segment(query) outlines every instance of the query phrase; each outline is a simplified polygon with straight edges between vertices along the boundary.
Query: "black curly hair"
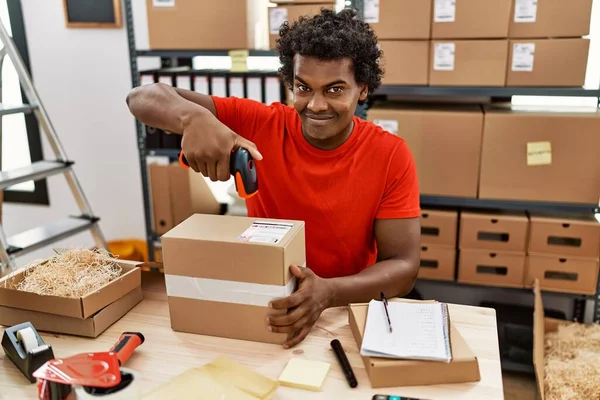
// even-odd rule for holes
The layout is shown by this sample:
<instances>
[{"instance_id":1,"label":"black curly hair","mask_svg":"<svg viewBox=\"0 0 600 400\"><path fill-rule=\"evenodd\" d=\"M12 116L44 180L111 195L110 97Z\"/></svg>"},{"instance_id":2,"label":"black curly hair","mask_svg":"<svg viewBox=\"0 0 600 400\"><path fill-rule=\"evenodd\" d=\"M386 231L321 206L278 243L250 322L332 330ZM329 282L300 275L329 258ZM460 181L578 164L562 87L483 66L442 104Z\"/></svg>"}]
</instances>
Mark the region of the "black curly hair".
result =
<instances>
[{"instance_id":1,"label":"black curly hair","mask_svg":"<svg viewBox=\"0 0 600 400\"><path fill-rule=\"evenodd\" d=\"M367 84L370 96L380 85L384 71L380 63L382 52L378 45L377 37L370 25L360 20L355 9L346 8L337 13L330 9L322 8L319 14L312 16L303 16L291 24L287 21L280 27L277 50L281 65L279 73L287 87L292 89L294 80L293 59L296 54L317 58L323 60L337 60L345 58L351 58L356 82Z\"/></svg>"}]
</instances>

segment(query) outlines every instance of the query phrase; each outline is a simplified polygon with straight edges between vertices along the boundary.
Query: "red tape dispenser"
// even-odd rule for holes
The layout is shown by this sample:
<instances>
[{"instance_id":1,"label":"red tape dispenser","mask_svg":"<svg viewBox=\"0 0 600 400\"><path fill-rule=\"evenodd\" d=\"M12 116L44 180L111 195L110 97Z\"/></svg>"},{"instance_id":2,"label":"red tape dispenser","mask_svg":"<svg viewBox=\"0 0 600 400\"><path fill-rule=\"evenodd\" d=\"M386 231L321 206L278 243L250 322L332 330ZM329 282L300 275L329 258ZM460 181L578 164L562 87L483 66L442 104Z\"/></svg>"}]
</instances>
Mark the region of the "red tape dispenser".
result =
<instances>
[{"instance_id":1,"label":"red tape dispenser","mask_svg":"<svg viewBox=\"0 0 600 400\"><path fill-rule=\"evenodd\" d=\"M234 177L237 194L242 198L247 199L258 193L258 184L257 173L254 161L247 149L239 148L231 152L233 153L230 158L230 172ZM183 152L180 152L179 157L180 165L185 168L191 168Z\"/></svg>"},{"instance_id":2,"label":"red tape dispenser","mask_svg":"<svg viewBox=\"0 0 600 400\"><path fill-rule=\"evenodd\" d=\"M117 343L108 352L84 353L62 359L54 359L47 362L34 372L33 376L38 379L38 399L43 400L75 400L94 399L98 397L111 395L111 399L119 400L124 399L138 400L142 398L141 380L135 371L121 367L130 357L136 348L144 342L144 336L138 332L124 332L120 337Z\"/></svg>"}]
</instances>

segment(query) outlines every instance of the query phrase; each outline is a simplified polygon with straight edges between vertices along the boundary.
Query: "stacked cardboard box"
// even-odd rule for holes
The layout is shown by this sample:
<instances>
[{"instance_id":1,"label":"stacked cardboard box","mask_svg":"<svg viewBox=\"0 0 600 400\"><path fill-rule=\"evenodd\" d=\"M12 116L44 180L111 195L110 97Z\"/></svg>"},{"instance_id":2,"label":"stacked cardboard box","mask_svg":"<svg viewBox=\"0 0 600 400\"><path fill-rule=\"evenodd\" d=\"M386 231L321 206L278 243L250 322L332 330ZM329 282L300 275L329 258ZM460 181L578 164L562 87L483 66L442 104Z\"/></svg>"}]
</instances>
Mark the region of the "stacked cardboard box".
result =
<instances>
[{"instance_id":1,"label":"stacked cardboard box","mask_svg":"<svg viewBox=\"0 0 600 400\"><path fill-rule=\"evenodd\" d=\"M269 8L268 14L269 14L268 24L269 34L269 49L275 49L277 45L277 40L279 37L279 29L284 22L292 23L297 20L302 16L309 16L318 14L322 8L331 9L335 9L335 5L333 0L294 0L282 1L276 0L271 2L278 6Z\"/></svg>"},{"instance_id":2,"label":"stacked cardboard box","mask_svg":"<svg viewBox=\"0 0 600 400\"><path fill-rule=\"evenodd\" d=\"M527 286L532 286L535 280L539 280L541 290L588 294L595 294L599 269L600 245L600 223L591 217L567 218L537 214L531 216L531 227L528 248L526 282Z\"/></svg>"},{"instance_id":3,"label":"stacked cardboard box","mask_svg":"<svg viewBox=\"0 0 600 400\"><path fill-rule=\"evenodd\" d=\"M427 195L451 196L471 198L477 198L483 119L483 114L479 106L461 105L415 105L390 103L375 106L368 111L367 118L384 129L403 138L407 143L415 159L417 168L421 193Z\"/></svg>"},{"instance_id":4,"label":"stacked cardboard box","mask_svg":"<svg viewBox=\"0 0 600 400\"><path fill-rule=\"evenodd\" d=\"M552 0L537 1L531 0L514 0L512 16L509 27L509 36L510 54L508 62L506 86L583 86L585 79L590 42L585 36L589 35L593 0L580 0L574 1Z\"/></svg>"},{"instance_id":5,"label":"stacked cardboard box","mask_svg":"<svg viewBox=\"0 0 600 400\"><path fill-rule=\"evenodd\" d=\"M184 169L177 163L164 164L152 162L149 166L149 175L154 225L154 230L156 234L162 235L195 213L208 214L222 214L222 206L216 199L202 174L196 172L191 169Z\"/></svg>"},{"instance_id":6,"label":"stacked cardboard box","mask_svg":"<svg viewBox=\"0 0 600 400\"><path fill-rule=\"evenodd\" d=\"M458 219L458 212L455 210L443 210L423 209L420 217L421 227L421 256L420 269L418 278L423 279L443 280L452 281L455 277L456 254Z\"/></svg>"},{"instance_id":7,"label":"stacked cardboard box","mask_svg":"<svg viewBox=\"0 0 600 400\"><path fill-rule=\"evenodd\" d=\"M546 108L541 111L535 108L505 107L498 106L485 108L485 114L481 160L481 174L479 184L479 198L487 199L598 204L600 197L600 163L598 163L597 151L600 147L600 114L597 108L593 107L587 109L559 108Z\"/></svg>"},{"instance_id":8,"label":"stacked cardboard box","mask_svg":"<svg viewBox=\"0 0 600 400\"><path fill-rule=\"evenodd\" d=\"M472 284L511 287L524 287L525 267L527 244L529 229L529 220L526 214L503 212L486 213L471 211L461 212L459 234L459 247L458 282Z\"/></svg>"}]
</instances>

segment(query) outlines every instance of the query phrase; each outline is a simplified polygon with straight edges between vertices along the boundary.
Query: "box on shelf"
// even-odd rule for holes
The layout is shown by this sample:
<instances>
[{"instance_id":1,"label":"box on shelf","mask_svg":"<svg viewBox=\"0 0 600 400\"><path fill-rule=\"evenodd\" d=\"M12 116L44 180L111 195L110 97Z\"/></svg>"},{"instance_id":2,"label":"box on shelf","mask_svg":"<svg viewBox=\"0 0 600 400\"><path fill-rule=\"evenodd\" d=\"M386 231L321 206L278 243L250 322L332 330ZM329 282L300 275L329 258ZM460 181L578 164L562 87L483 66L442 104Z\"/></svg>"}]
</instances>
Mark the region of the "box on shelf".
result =
<instances>
[{"instance_id":1,"label":"box on shelf","mask_svg":"<svg viewBox=\"0 0 600 400\"><path fill-rule=\"evenodd\" d=\"M429 48L429 41L423 40L406 41L400 40L379 40L380 47L383 52L382 59L382 63L385 73L382 79L382 84L389 85L421 85L426 86L428 82Z\"/></svg>"},{"instance_id":2,"label":"box on shelf","mask_svg":"<svg viewBox=\"0 0 600 400\"><path fill-rule=\"evenodd\" d=\"M312 1L311 4L302 4L302 2L295 2L301 4L294 4L294 2L281 3L275 7L269 7L268 12L269 17L268 19L269 49L275 49L277 45L277 40L279 37L279 30L282 24L286 21L292 23L305 15L310 16L318 14L322 8L334 9L334 4L323 1Z\"/></svg>"},{"instance_id":3,"label":"box on shelf","mask_svg":"<svg viewBox=\"0 0 600 400\"><path fill-rule=\"evenodd\" d=\"M574 1L554 0L537 1L533 0L513 0L513 6L509 28L509 38L523 38L576 37L587 36L590 32L590 26L593 0L578 0Z\"/></svg>"},{"instance_id":4,"label":"box on shelf","mask_svg":"<svg viewBox=\"0 0 600 400\"><path fill-rule=\"evenodd\" d=\"M123 270L122 276L105 285L96 291L80 298L69 298L54 296L44 296L29 292L19 291L13 287L24 277L27 267L12 274L6 276L0 280L0 325L10 326L29 321L40 331L69 334L88 337L96 337L123 316L142 300L140 262L120 260L116 261Z\"/></svg>"},{"instance_id":5,"label":"box on shelf","mask_svg":"<svg viewBox=\"0 0 600 400\"><path fill-rule=\"evenodd\" d=\"M594 107L582 109L570 107L563 108L505 107L486 107L482 150L479 198L488 199L598 204L600 197L600 164L598 160L597 150L600 146L600 112Z\"/></svg>"},{"instance_id":6,"label":"box on shelf","mask_svg":"<svg viewBox=\"0 0 600 400\"><path fill-rule=\"evenodd\" d=\"M274 298L289 296L295 289L296 282L288 267L294 265L305 266L305 222L255 218L194 214L162 237L162 254L171 323L171 328L177 331L260 342L283 344L290 335L268 332L265 322L267 315L274 313L267 305Z\"/></svg>"},{"instance_id":7,"label":"box on shelf","mask_svg":"<svg viewBox=\"0 0 600 400\"><path fill-rule=\"evenodd\" d=\"M467 343L451 322L450 330L453 359L450 363L413 360L400 360L385 358L361 356L367 374L369 378L371 388L377 388L457 383L476 382L481 379L478 361ZM350 304L348 315L350 328L359 349L361 347L367 318L368 304ZM404 301L413 302L419 300L391 299L388 301ZM452 321L452 310L450 306L450 321Z\"/></svg>"},{"instance_id":8,"label":"box on shelf","mask_svg":"<svg viewBox=\"0 0 600 400\"><path fill-rule=\"evenodd\" d=\"M563 256L573 256L583 258L599 259L600 255L600 224L593 216L572 217L562 218L539 215L535 214L530 217L531 223L530 236L528 249L529 253L551 254Z\"/></svg>"},{"instance_id":9,"label":"box on shelf","mask_svg":"<svg viewBox=\"0 0 600 400\"><path fill-rule=\"evenodd\" d=\"M183 168L177 163L164 165L152 162L149 166L149 176L155 232L160 235L165 233L194 213L209 214L221 214L222 206L216 198L203 175L190 169Z\"/></svg>"},{"instance_id":10,"label":"box on shelf","mask_svg":"<svg viewBox=\"0 0 600 400\"><path fill-rule=\"evenodd\" d=\"M456 252L456 247L444 245L436 245L422 244L421 249L421 253L420 266L418 278L421 279L444 280L451 281L455 279Z\"/></svg>"},{"instance_id":11,"label":"box on shelf","mask_svg":"<svg viewBox=\"0 0 600 400\"><path fill-rule=\"evenodd\" d=\"M476 0L443 1L435 0L433 10L433 20L431 30L431 38L436 39L475 39L504 38L508 37L509 18L512 7L511 0L488 0L486 1Z\"/></svg>"},{"instance_id":12,"label":"box on shelf","mask_svg":"<svg viewBox=\"0 0 600 400\"><path fill-rule=\"evenodd\" d=\"M505 86L508 55L508 40L504 39L496 40L431 40L429 83L432 86Z\"/></svg>"},{"instance_id":13,"label":"box on shelf","mask_svg":"<svg viewBox=\"0 0 600 400\"><path fill-rule=\"evenodd\" d=\"M456 246L457 242L457 238L458 220L459 216L457 211L427 209L423 208L421 212L420 222L421 224L421 242L425 244L434 245Z\"/></svg>"},{"instance_id":14,"label":"box on shelf","mask_svg":"<svg viewBox=\"0 0 600 400\"><path fill-rule=\"evenodd\" d=\"M586 38L555 38L551 39L523 40L510 40L509 50L509 59L507 65L507 71L506 86L529 87L541 86L556 87L580 87L584 85L586 77L590 40Z\"/></svg>"},{"instance_id":15,"label":"box on shelf","mask_svg":"<svg viewBox=\"0 0 600 400\"><path fill-rule=\"evenodd\" d=\"M149 37L149 48L153 50L168 50L203 49L210 50L251 49L266 48L267 44L266 32L259 27L265 27L267 15L264 11L264 3L251 0L224 0L214 1L180 0L171 3L158 5L152 0L146 0L147 17Z\"/></svg>"},{"instance_id":16,"label":"box on shelf","mask_svg":"<svg viewBox=\"0 0 600 400\"><path fill-rule=\"evenodd\" d=\"M375 106L367 113L367 118L387 130L405 139L413 155L417 168L421 193L428 195L453 196L475 198L477 191L483 118L483 113L479 107L466 105L410 105L390 103L383 105Z\"/></svg>"},{"instance_id":17,"label":"box on shelf","mask_svg":"<svg viewBox=\"0 0 600 400\"><path fill-rule=\"evenodd\" d=\"M531 287L535 279L539 280L539 283L542 290L566 293L573 293L593 295L597 288L597 282L599 270L599 264L598 259L592 259L572 257L568 257L557 255L535 254L531 253L527 255L526 282L526 286Z\"/></svg>"},{"instance_id":18,"label":"box on shelf","mask_svg":"<svg viewBox=\"0 0 600 400\"><path fill-rule=\"evenodd\" d=\"M460 219L460 226L459 247L469 249L478 249L498 251L510 251L525 252L527 249L527 241L529 233L529 219L525 213L507 212L488 212L462 211Z\"/></svg>"},{"instance_id":19,"label":"box on shelf","mask_svg":"<svg viewBox=\"0 0 600 400\"><path fill-rule=\"evenodd\" d=\"M364 21L370 24L379 40L390 39L430 39L432 5L433 0L376 0L365 2Z\"/></svg>"},{"instance_id":20,"label":"box on shelf","mask_svg":"<svg viewBox=\"0 0 600 400\"><path fill-rule=\"evenodd\" d=\"M525 252L497 251L497 252L478 249L459 249L458 277L457 281L460 283L477 284L491 286L514 287L524 287L526 258Z\"/></svg>"}]
</instances>

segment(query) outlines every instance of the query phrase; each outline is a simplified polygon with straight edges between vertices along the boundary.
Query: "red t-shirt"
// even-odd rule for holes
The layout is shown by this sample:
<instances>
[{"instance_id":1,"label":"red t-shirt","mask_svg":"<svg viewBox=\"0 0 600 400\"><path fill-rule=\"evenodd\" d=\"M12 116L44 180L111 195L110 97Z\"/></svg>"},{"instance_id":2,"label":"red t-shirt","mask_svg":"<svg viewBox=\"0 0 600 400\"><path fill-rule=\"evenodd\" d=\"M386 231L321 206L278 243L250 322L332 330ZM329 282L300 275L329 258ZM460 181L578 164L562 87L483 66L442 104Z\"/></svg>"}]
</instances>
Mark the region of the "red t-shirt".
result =
<instances>
[{"instance_id":1,"label":"red t-shirt","mask_svg":"<svg viewBox=\"0 0 600 400\"><path fill-rule=\"evenodd\" d=\"M307 266L318 275L325 278L353 275L376 262L377 250L373 229L375 219L407 218L418 217L420 213L418 182L414 160L405 141L370 122L354 117L354 129L349 138L339 147L333 150L320 150L309 144L302 134L301 121L295 109L280 103L265 104L253 100L213 97L219 120L239 135L255 143L264 158L256 164L260 192L246 201L249 217L301 220L305 222Z\"/></svg>"}]
</instances>

